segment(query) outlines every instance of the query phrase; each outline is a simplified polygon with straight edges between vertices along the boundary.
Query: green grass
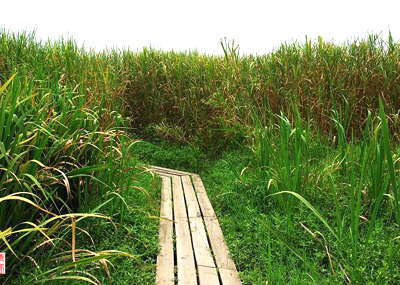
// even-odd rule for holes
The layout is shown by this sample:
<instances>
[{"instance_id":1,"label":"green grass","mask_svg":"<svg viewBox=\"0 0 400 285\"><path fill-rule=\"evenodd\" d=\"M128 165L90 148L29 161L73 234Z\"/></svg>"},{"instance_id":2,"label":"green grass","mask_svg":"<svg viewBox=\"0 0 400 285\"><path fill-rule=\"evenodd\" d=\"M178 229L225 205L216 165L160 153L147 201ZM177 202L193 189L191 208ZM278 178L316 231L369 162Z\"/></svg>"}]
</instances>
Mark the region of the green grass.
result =
<instances>
[{"instance_id":1,"label":"green grass","mask_svg":"<svg viewBox=\"0 0 400 285\"><path fill-rule=\"evenodd\" d=\"M321 141L308 144L308 159L306 170L308 181L302 176L298 192L278 192L284 190L285 184L277 173L283 166L276 161L281 158L281 150L272 146L271 155L273 160L268 168L275 182L264 180L264 174L255 162L253 149L241 148L235 151L228 151L217 157L201 156L196 148L167 145L161 142L162 152L158 144L138 147L136 151L151 164L155 164L166 157L173 156L176 166L183 165L195 155L199 157L201 167L196 170L201 176L220 221L229 248L245 284L264 284L267 280L272 283L286 284L323 283L334 284L351 282L366 284L387 283L392 284L400 280L399 259L398 226L395 221L394 206L391 202L390 194L386 194L380 201L367 196L366 188L361 193L360 200L354 195L359 195L350 182L356 180L354 171L360 171L349 166L349 173L344 177L340 165L341 150L328 141ZM347 159L356 165L362 152L363 144L354 142L348 144L352 155ZM374 161L369 157L370 174L364 177L362 185L372 185ZM385 177L379 178L383 182L389 179L388 171L383 171ZM186 155L174 156L179 153L183 147ZM384 183L382 191L388 191L388 185ZM278 137L274 137L275 141L280 145Z\"/></svg>"},{"instance_id":2,"label":"green grass","mask_svg":"<svg viewBox=\"0 0 400 285\"><path fill-rule=\"evenodd\" d=\"M2 83L0 87L0 240L0 251L7 253L7 276L0 277L7 282L57 282L73 279L98 283L96 276L90 273L92 269L97 267L107 275L113 258L133 258L137 264L148 263L148 254L154 258L158 243L150 238L139 242L149 243L148 248L129 246L116 251L116 244L101 238L104 233L87 231L92 223L107 224L107 232L116 238L124 229L128 214L130 224L143 223L153 238L155 221L148 217L148 200L131 198L131 192L138 192L155 200L151 188L146 189L136 182L141 170L136 168L139 164L130 154L136 143L127 132L126 121L111 103L121 106L116 100L105 100L105 94L94 94L94 88L83 88L81 83L62 73L77 66L70 66L74 60L84 65L83 51L78 51L72 41L44 47L37 43L31 34L8 35L1 33L1 67ZM43 64L50 58L59 64L62 72L51 71L51 63ZM138 240L137 236L143 229L131 227L131 235ZM100 239L104 243L99 247L95 247ZM80 242L93 239L93 244ZM153 213L158 204L151 204ZM35 65L35 70L31 69L30 63ZM118 237L121 244L123 239Z\"/></svg>"},{"instance_id":3,"label":"green grass","mask_svg":"<svg viewBox=\"0 0 400 285\"><path fill-rule=\"evenodd\" d=\"M195 173L199 172L204 166L206 162L206 155L199 148L190 146L168 142L161 140L156 140L153 142L144 142L137 146L131 153L139 160L150 165L152 165L169 168L189 171Z\"/></svg>"},{"instance_id":4,"label":"green grass","mask_svg":"<svg viewBox=\"0 0 400 285\"><path fill-rule=\"evenodd\" d=\"M227 153L202 174L206 189L208 189L213 205L216 210L231 252L245 284L264 284L267 280L272 283L291 284L318 283L347 283L350 279L353 283L372 284L382 282L395 283L400 279L399 264L399 254L395 252L398 242L394 239L398 233L398 227L393 221L393 216L382 208L371 233L367 233L372 221L359 220L359 231L358 235L351 229L354 215L348 205L351 198L347 193L340 193L338 205L342 211L337 214L332 196L328 176L317 182L321 173L323 175L335 159L337 152L331 150L325 159L319 161L309 173L315 173L314 182L302 189L304 198L312 204L312 208L301 202L295 203L294 209L288 212L286 208L279 207L279 201L274 201L274 197L265 193L267 186L246 173L238 179L241 167L247 167L246 153L241 152ZM362 204L361 215L369 219L370 215L368 203ZM285 195L284 200L289 203L290 194L278 194ZM339 216L340 225L335 224ZM357 254L357 260L353 259L353 254ZM269 197L262 199L263 195Z\"/></svg>"},{"instance_id":5,"label":"green grass","mask_svg":"<svg viewBox=\"0 0 400 285\"><path fill-rule=\"evenodd\" d=\"M109 222L104 222L100 220L91 220L79 226L90 234L91 238L85 233L81 232L77 234L77 247L84 248L91 251L98 252L105 250L111 249L124 252L128 252L134 256L133 258L119 257L111 257L107 267L109 271L110 277L106 272L103 266L99 265L95 266L89 265L80 267L80 269L95 276L99 283L104 284L109 284L111 279L113 284L151 284L155 283L155 270L156 258L158 251L158 223L159 207L158 206L160 194L160 184L158 181L153 191L153 182L151 178L149 180L150 173L137 179L137 184L146 189L150 190L147 194L140 191L132 191L125 196L125 200L127 207L122 223L113 224ZM33 277L29 274L20 273L14 279L10 280L10 284L28 284L33 283ZM88 284L80 280L67 280L65 284ZM102 207L102 213L110 215L112 211L111 206ZM52 264L48 264L41 262L41 271L52 268ZM47 284L64 284L62 281L54 281ZM118 213L114 218L115 221L119 221ZM38 270L31 273L31 269L28 273L39 274ZM25 266L24 269L28 270L30 266ZM117 226L117 232L115 226Z\"/></svg>"},{"instance_id":6,"label":"green grass","mask_svg":"<svg viewBox=\"0 0 400 285\"><path fill-rule=\"evenodd\" d=\"M338 45L322 40L288 43L276 48L274 52L266 55L240 55L238 47L229 42L223 43L226 56L209 56L196 53L165 52L148 48L136 52L115 49L107 52L94 53L78 47L72 38L56 42L37 42L33 33L11 34L2 32L0 69L4 79L12 76L15 68L24 70L37 80L53 80L63 84L70 83L77 87L78 92L86 94L87 98L110 110L120 110L124 116L131 119L130 125L138 131L186 142L216 151L232 146L235 141L243 142L259 118L266 125L271 118L267 111L279 115L282 110L291 122L296 117L295 105L303 121L316 131L329 136L336 132L336 125L330 118L333 110L346 120L342 122L346 136L361 135L368 109L375 115L379 114L379 96L383 98L390 119L390 129L397 134L399 127L398 112L400 105L397 95L400 91L399 73L400 50L399 45L390 35L387 40L375 35Z\"/></svg>"},{"instance_id":7,"label":"green grass","mask_svg":"<svg viewBox=\"0 0 400 285\"><path fill-rule=\"evenodd\" d=\"M395 284L400 282L399 196L400 174L399 126L400 46L390 35L387 40L375 35L338 45L322 40L284 44L268 55L240 55L238 47L229 42L221 42L225 56L202 55L197 53L166 52L144 47L143 51L114 50L95 53L78 47L73 39L64 39L54 42L37 42L34 33L0 32L0 251L6 251L9 276L17 284L45 281L49 283L80 282L128 284L154 283L158 220L159 184L154 189L152 178L140 165L151 164L199 173L203 179L219 218L231 252L245 284L263 284L267 281L280 284L328 283Z\"/></svg>"}]
</instances>

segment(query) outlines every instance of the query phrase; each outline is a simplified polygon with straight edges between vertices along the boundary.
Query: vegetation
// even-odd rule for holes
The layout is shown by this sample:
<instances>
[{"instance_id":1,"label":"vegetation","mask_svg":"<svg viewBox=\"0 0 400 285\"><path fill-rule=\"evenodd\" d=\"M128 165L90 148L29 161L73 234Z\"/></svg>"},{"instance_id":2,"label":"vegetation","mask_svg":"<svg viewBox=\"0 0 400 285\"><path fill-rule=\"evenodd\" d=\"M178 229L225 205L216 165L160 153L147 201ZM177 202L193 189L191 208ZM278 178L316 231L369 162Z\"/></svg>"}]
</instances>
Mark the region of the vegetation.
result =
<instances>
[{"instance_id":1,"label":"vegetation","mask_svg":"<svg viewBox=\"0 0 400 285\"><path fill-rule=\"evenodd\" d=\"M97 236L101 237L105 231L122 243L129 234L135 239L142 218L140 212L149 211L154 213L156 208L136 207L147 204L147 199L138 205L133 204L140 191L150 198L156 194L147 191L135 182L138 174L147 172L136 168L138 162L128 154L136 143L126 132L125 121L112 105L115 100L106 96L111 95L105 90L97 95L96 90L71 79L63 73L64 63L68 66L71 54L80 59L82 66L85 59L81 58L83 51L78 51L72 42L43 46L34 41L33 35L14 35L2 33L0 52L1 72L3 80L0 90L0 230L0 250L7 253L7 282L13 282L17 284L76 278L83 281L98 283L98 278L91 274L87 267L101 266L106 274L110 276L108 259L114 256L127 256L135 259L139 264L145 260L136 256L150 251L154 260L157 249L154 222L146 218L149 237L140 243L153 243L152 249L135 250L138 246L131 242L130 249L118 250L121 246L103 241L103 246L97 247L91 236L87 229L89 225L96 224ZM58 70L44 60L50 56L61 70ZM29 273L21 279L16 278L18 272ZM136 228L123 226L128 219ZM135 218L125 217L137 213Z\"/></svg>"},{"instance_id":2,"label":"vegetation","mask_svg":"<svg viewBox=\"0 0 400 285\"><path fill-rule=\"evenodd\" d=\"M8 252L7 269L13 277L22 267L27 274L19 275L16 282L70 279L100 283L112 278L119 283L154 283L154 266L157 249L157 219L147 218L157 216L158 188L150 174L139 166L143 162L197 172L201 174L223 228L232 254L245 284L286 283L400 283L400 207L399 203L400 177L399 119L400 111L400 46L390 35L387 41L376 35L339 45L319 39L283 45L268 55L241 55L235 43L221 42L224 56L169 52L145 48L141 51L115 50L98 53L80 48L71 39L44 43L38 42L33 34L15 34L2 31L0 35L0 152L0 251ZM115 274L110 273L108 258L114 258ZM152 143L134 141L134 137L144 138ZM101 240L96 248L89 237ZM89 266L104 268L90 273ZM120 255L134 257L121 259Z\"/></svg>"}]
</instances>

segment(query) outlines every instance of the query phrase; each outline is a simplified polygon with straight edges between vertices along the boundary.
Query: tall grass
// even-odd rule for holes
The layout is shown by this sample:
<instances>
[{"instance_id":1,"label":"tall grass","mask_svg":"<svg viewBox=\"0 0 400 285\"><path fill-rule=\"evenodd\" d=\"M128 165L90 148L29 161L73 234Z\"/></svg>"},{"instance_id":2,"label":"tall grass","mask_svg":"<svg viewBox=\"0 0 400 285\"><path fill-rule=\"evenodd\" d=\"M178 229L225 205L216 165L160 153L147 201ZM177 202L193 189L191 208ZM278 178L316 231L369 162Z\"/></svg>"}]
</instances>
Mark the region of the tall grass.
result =
<instances>
[{"instance_id":1,"label":"tall grass","mask_svg":"<svg viewBox=\"0 0 400 285\"><path fill-rule=\"evenodd\" d=\"M45 242L36 238L39 234L48 240L41 227L53 214L62 217L76 211L95 212L112 197L122 197L130 188L132 167L129 152L134 146L125 130L129 127L144 134L187 142L217 152L231 146L251 146L254 161L241 173L251 173L253 206L264 212L271 206L287 215L286 234L294 233L298 224L297 210L304 206L314 217L315 225L301 224L301 228L320 244L329 261L330 272L337 272L341 281L363 283L366 270L374 271L378 267L380 271L371 273L373 281L381 281L387 275L398 278L398 225L400 220L399 203L399 169L400 47L391 35L386 40L376 34L339 45L319 39L282 45L268 55L241 55L238 47L232 42L222 42L223 56L203 55L198 53L166 52L145 48L140 51L114 50L97 53L78 47L72 38L55 42L38 42L33 32L16 34L0 31L0 79L1 83L0 139L0 183L3 197L0 218L3 243L1 249L13 250L16 256L28 257L31 251ZM394 233L385 240L390 244L389 255L382 257L386 265L367 264L361 260L370 258L373 239L381 229L383 223ZM58 223L50 228L53 236L62 229L69 235L78 221L78 216L66 216L71 222L68 227ZM4 233L18 232L27 222L32 229L24 239L4 240ZM121 204L111 206L111 214L123 221L126 206L121 198ZM266 224L273 236L277 236L298 257L301 253L270 225Z\"/></svg>"},{"instance_id":2,"label":"tall grass","mask_svg":"<svg viewBox=\"0 0 400 285\"><path fill-rule=\"evenodd\" d=\"M391 36L386 40L376 34L339 45L319 39L315 41L307 40L303 43L284 44L268 55L241 55L237 46L229 42L222 42L225 56L209 56L196 53L166 52L145 48L141 51L115 50L99 53L89 52L77 47L73 40L66 40L55 43L39 43L34 40L34 34L15 35L2 32L2 41L0 65L4 79L14 74L11 67L22 63L32 76L75 83L81 93L90 88L90 93L103 98L102 107L121 107L124 116L132 118L131 126L141 130L161 125L168 127L159 129L166 135L175 136L174 128L183 129L175 139L195 140L204 147L215 148L233 140L242 141L248 133L249 127L255 124L253 113L265 119L271 118L263 115L267 109L278 115L282 110L290 120L294 119L293 104L297 105L302 120L309 123L311 128L327 134L336 132L336 125L330 118L332 109L337 110L339 116L347 118L343 124L345 135L361 135L368 110L376 116L381 96L391 119L389 129L398 132L399 88L399 77L400 47Z\"/></svg>"},{"instance_id":3,"label":"tall grass","mask_svg":"<svg viewBox=\"0 0 400 285\"><path fill-rule=\"evenodd\" d=\"M338 272L345 282L366 283L366 268L374 268L363 260L369 260L374 253L376 245L372 239L383 231L388 232L387 241L394 249L390 254L382 257L385 264L392 264L396 258L399 245L396 240L399 230L399 211L398 182L400 177L398 172L400 159L397 144L393 144L393 137L390 133L387 118L382 101L380 101L379 115L372 117L370 111L367 116L361 140L346 136L344 124L348 120L339 116L337 111L332 112L331 120L335 123L337 130L331 142L319 139L317 135L303 129L299 119L293 122L281 114L279 118L279 124L274 127L257 128L253 136L254 146L253 181L259 189L254 196L260 209L267 209L272 200L282 210L287 218L287 229L285 234L274 231L272 226L265 223L266 229L286 244L291 251L302 260L304 259L295 247L285 241L283 236L290 236L298 226L294 223L297 209L303 204L319 222L311 225L299 224L316 240L321 244L329 259L331 272ZM381 270L379 274L374 274L373 280L378 281L388 275L398 277L398 273L392 265ZM326 153L320 153L321 149L320 145L327 147ZM386 229L382 229L382 223L388 224ZM322 236L317 238L317 233ZM301 117L297 112L297 118Z\"/></svg>"},{"instance_id":4,"label":"tall grass","mask_svg":"<svg viewBox=\"0 0 400 285\"><path fill-rule=\"evenodd\" d=\"M134 118L148 118L151 123L163 122L173 126L177 125L186 130L186 135L202 140L212 137L211 141L220 143L229 138L239 140L248 131L246 127L255 123L251 114L255 111L261 118L267 108L277 115L282 109L290 120L294 119L292 106L297 103L302 120L310 123L313 128L328 134L336 131L335 125L330 119L332 109L338 110L340 116L348 118L344 125L345 135L360 135L362 131L363 118L369 109L375 114L378 109L378 97L382 96L390 115L396 115L399 108L398 95L398 77L399 47L391 37L386 41L372 34L368 39L346 43L340 46L325 41L287 44L283 45L272 53L267 55L251 56L240 56L237 47L225 43L225 57L207 56L191 53L170 53L146 49L142 52L128 55L128 61L135 67L132 71L131 88L125 93L132 106L136 106L138 102L143 107L132 110ZM397 128L398 122L390 127ZM205 143L210 147L211 142Z\"/></svg>"},{"instance_id":5,"label":"tall grass","mask_svg":"<svg viewBox=\"0 0 400 285\"><path fill-rule=\"evenodd\" d=\"M21 268L31 261L38 268L31 267L36 281L67 279L75 278L94 283L99 281L85 269L79 269L90 263L100 263L108 275L107 258L120 255L133 256L127 253L115 251L96 251L80 248L77 239L90 234L80 227L83 219L107 219L109 223L117 212L121 223L124 218L124 196L134 188L142 190L138 185L130 185L134 178L136 162L127 156L134 143L126 133L125 120L114 108L121 106L116 89L110 86L115 78L106 69L98 74L102 79L92 86L87 82L92 80L90 70L96 65L99 71L103 62L89 61L90 55L78 49L73 41L61 41L55 44L47 43L43 45L35 41L33 34L7 34L2 31L0 47L0 71L3 82L0 86L0 236L0 251L7 251L7 279L12 280ZM109 217L97 212L116 198L121 201L119 208L112 210ZM45 252L49 254L43 258Z\"/></svg>"}]
</instances>

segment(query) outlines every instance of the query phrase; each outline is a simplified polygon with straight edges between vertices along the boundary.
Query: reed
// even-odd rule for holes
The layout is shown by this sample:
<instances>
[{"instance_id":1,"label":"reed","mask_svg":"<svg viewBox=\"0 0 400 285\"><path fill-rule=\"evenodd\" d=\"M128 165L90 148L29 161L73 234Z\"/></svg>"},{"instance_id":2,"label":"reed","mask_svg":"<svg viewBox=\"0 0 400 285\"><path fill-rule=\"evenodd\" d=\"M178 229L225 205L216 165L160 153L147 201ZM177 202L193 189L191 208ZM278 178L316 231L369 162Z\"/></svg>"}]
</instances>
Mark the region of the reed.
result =
<instances>
[{"instance_id":1,"label":"reed","mask_svg":"<svg viewBox=\"0 0 400 285\"><path fill-rule=\"evenodd\" d=\"M307 227L303 223L299 224L321 245L321 249L326 252L332 272L341 272L342 281L361 283L366 282L365 268L370 266L363 261L370 259L376 245L371 239L382 231L382 221L389 223L388 228L392 234L387 237L387 242L396 249L383 257L387 264L393 264L393 254L397 254L398 244L394 243L398 230L398 206L399 176L398 172L399 154L388 127L386 114L381 100L380 107L380 114L372 119L370 111L367 116L362 141L346 137L343 124L346 120L333 111L331 119L337 127L337 140L328 152L327 160L322 163L315 145L311 143L317 136L302 130L300 122L291 124L285 116L279 116L281 123L275 128L267 128L262 132L256 131L254 151L253 176L247 178L246 183L265 186L257 188L265 194L258 193L255 199L256 206L268 212L268 200L258 198L266 195L275 201L286 217L287 225L285 232L277 232L271 224L262 219L266 229L279 240L283 242L292 253L303 261L300 250L285 240L285 236L291 236L298 226L294 223L297 209L303 206L315 216L317 222ZM398 275L393 266L387 266L379 274L375 274L373 280L380 280L386 273L392 277ZM328 165L318 169L313 168L313 161L317 161L317 165ZM323 191L330 191L331 196L326 196ZM315 268L311 265L306 265L314 272Z\"/></svg>"},{"instance_id":2,"label":"reed","mask_svg":"<svg viewBox=\"0 0 400 285\"><path fill-rule=\"evenodd\" d=\"M362 134L364 119L369 109L374 117L378 114L380 96L391 118L389 128L394 133L398 132L399 88L399 74L400 48L391 35L386 41L376 34L339 45L322 40L288 43L282 45L268 55L242 55L237 45L228 41L222 42L224 56L204 55L194 52L164 52L149 48L134 52L127 50L115 50L96 53L77 47L72 38L54 43L37 43L33 33L16 35L3 32L0 65L4 79L13 75L16 57L32 77L41 80L45 78L62 82L73 82L81 93L89 89L88 99L103 98L102 107L120 109L124 117L131 117L131 126L140 131L155 125L169 126L174 137L173 128L185 129L184 140L196 141L205 148L218 148L222 145L231 145L232 140L243 141L255 123L253 113L267 120L271 117L263 115L267 109L278 115L282 110L289 119L293 119L293 105L298 105L298 111L303 121L310 122L310 128L328 135L336 133L336 124L330 119L332 110L336 110L339 116L344 118L343 127L346 136L353 134L359 138ZM164 129L164 134L168 135L168 129ZM183 140L179 135L176 140Z\"/></svg>"},{"instance_id":3,"label":"reed","mask_svg":"<svg viewBox=\"0 0 400 285\"><path fill-rule=\"evenodd\" d=\"M117 199L121 201L119 222L124 220L124 198L133 188L128 183L137 172L135 168L137 161L127 158L127 153L135 143L126 132L124 119L113 108L115 100L105 100L105 97L116 91L106 87L114 78L107 73L102 75L106 85L101 86L103 94L94 88L88 88L85 81L90 75L87 55L77 48L73 41L62 41L54 45L37 43L32 34L8 35L1 33L1 73L4 82L0 85L0 235L0 251L7 252L7 280L13 279L21 267L32 261L44 271L33 272L35 281L67 279L73 278L95 283L97 279L84 268L89 265L101 264L108 273L107 260L113 256L134 256L125 252L113 251L91 251L80 247L76 240L89 233L79 228L83 219L106 219L113 222L114 212L109 212L109 216L97 213ZM112 199L108 198L111 193L115 193ZM49 254L45 259L44 252ZM134 188L141 189L137 184ZM76 67L82 66L83 70Z\"/></svg>"},{"instance_id":4,"label":"reed","mask_svg":"<svg viewBox=\"0 0 400 285\"><path fill-rule=\"evenodd\" d=\"M316 240L328 259L330 272L340 272L336 281L362 283L369 280L382 281L385 275L398 279L398 225L400 221L399 200L399 141L400 47L390 34L387 40L375 34L339 45L319 38L315 41L285 43L268 55L242 55L235 42L222 41L223 56L205 55L194 52L166 52L148 48L136 52L115 49L97 53L78 46L73 39L42 42L37 41L34 33L12 33L1 30L0 35L0 200L1 250L15 252L15 257L10 263L16 273L20 258L25 259L39 247L61 241L48 250L47 264L59 259L64 260L64 272L51 267L37 274L42 280L66 278L78 262L103 262L99 256L109 257L110 252L79 254L73 238L67 250L67 236L76 236L80 212L99 219L116 218L121 224L127 219L125 197L130 190L147 192L134 183L137 161L130 155L136 144L128 131L144 136L159 137L200 147L214 154L233 147L252 149L252 159L246 169L234 175L251 186L241 188L253 208L263 214L272 208L283 214L287 222L284 234L262 219L268 234L269 269L273 252L270 243L274 237L300 260L306 260L306 254L284 237L297 231L298 208L306 209L314 218L314 225L303 223L299 226ZM363 260L371 257L373 237L379 233L383 224L394 231L385 241L390 245L389 254L377 257L386 263L376 274L376 264L366 264ZM320 276L313 262L307 262L313 277ZM103 207L107 207L108 216L97 214ZM96 280L86 273L77 278ZM366 269L373 273L371 279L365 279Z\"/></svg>"}]
</instances>

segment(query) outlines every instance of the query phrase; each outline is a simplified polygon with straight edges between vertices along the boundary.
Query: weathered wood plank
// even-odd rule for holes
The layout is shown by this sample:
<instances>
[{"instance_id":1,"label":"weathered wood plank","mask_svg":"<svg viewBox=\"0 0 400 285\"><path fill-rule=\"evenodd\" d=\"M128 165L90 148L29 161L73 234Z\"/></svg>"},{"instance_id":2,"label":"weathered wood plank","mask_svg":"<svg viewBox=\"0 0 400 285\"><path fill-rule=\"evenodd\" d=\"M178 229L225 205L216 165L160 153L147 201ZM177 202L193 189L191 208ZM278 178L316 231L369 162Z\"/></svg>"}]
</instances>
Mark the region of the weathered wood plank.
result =
<instances>
[{"instance_id":1,"label":"weathered wood plank","mask_svg":"<svg viewBox=\"0 0 400 285\"><path fill-rule=\"evenodd\" d=\"M220 284L218 276L218 274L215 268L208 267L202 266L198 266L198 270L199 276L200 285L216 285Z\"/></svg>"},{"instance_id":2,"label":"weathered wood plank","mask_svg":"<svg viewBox=\"0 0 400 285\"><path fill-rule=\"evenodd\" d=\"M174 209L174 215L175 219L178 218L187 218L187 215L185 203L183 191L181 179L179 176L176 176L172 178L173 196L173 201L174 201L173 205Z\"/></svg>"},{"instance_id":3,"label":"weathered wood plank","mask_svg":"<svg viewBox=\"0 0 400 285\"><path fill-rule=\"evenodd\" d=\"M160 253L157 259L157 284L174 284L173 228L175 223L176 242L177 270L178 284L199 284L220 284L220 280L224 285L231 284L235 285L241 283L236 267L231 257L218 221L200 176L196 174L153 166L152 170L162 178L162 189L160 217L164 218L160 222ZM171 193L171 178L172 182L172 196ZM212 252L215 254L213 259Z\"/></svg>"},{"instance_id":4,"label":"weathered wood plank","mask_svg":"<svg viewBox=\"0 0 400 285\"><path fill-rule=\"evenodd\" d=\"M160 217L172 220L173 218L172 204L171 185L171 179L166 177L162 177L161 201L160 216Z\"/></svg>"},{"instance_id":5,"label":"weathered wood plank","mask_svg":"<svg viewBox=\"0 0 400 285\"><path fill-rule=\"evenodd\" d=\"M162 180L161 201L161 205L160 216L161 217L159 234L160 251L157 257L157 268L156 283L165 285L174 284L174 262L173 239L172 202L171 199L171 182L170 178L163 177Z\"/></svg>"},{"instance_id":6,"label":"weathered wood plank","mask_svg":"<svg viewBox=\"0 0 400 285\"><path fill-rule=\"evenodd\" d=\"M211 203L209 199L206 191L202 181L199 175L195 174L197 175L192 175L193 182L201 210L204 217L216 217L216 216Z\"/></svg>"},{"instance_id":7,"label":"weathered wood plank","mask_svg":"<svg viewBox=\"0 0 400 285\"><path fill-rule=\"evenodd\" d=\"M187 218L175 218L176 224L176 244L177 256L178 278L178 284L197 284L196 270L193 252L190 233Z\"/></svg>"},{"instance_id":8,"label":"weathered wood plank","mask_svg":"<svg viewBox=\"0 0 400 285\"><path fill-rule=\"evenodd\" d=\"M197 284L196 270L191 240L191 235L189 229L188 219L186 209L181 179L178 175L172 178L174 206L175 227L176 231L176 246L177 256L178 278L178 284Z\"/></svg>"},{"instance_id":9,"label":"weathered wood plank","mask_svg":"<svg viewBox=\"0 0 400 285\"><path fill-rule=\"evenodd\" d=\"M218 221L216 218L204 217L204 219L209 236L212 248L217 265L218 269L227 269L236 270L235 264L229 254L229 251L224 239L223 234Z\"/></svg>"},{"instance_id":10,"label":"weathered wood plank","mask_svg":"<svg viewBox=\"0 0 400 285\"><path fill-rule=\"evenodd\" d=\"M169 173L156 170L152 169L152 173L153 172L158 175L160 176L164 176L172 178L172 177L177 176L179 177L180 175L173 174Z\"/></svg>"},{"instance_id":11,"label":"weathered wood plank","mask_svg":"<svg viewBox=\"0 0 400 285\"><path fill-rule=\"evenodd\" d=\"M237 285L242 284L242 283L236 270L225 269L221 268L219 271L223 285Z\"/></svg>"},{"instance_id":12,"label":"weathered wood plank","mask_svg":"<svg viewBox=\"0 0 400 285\"><path fill-rule=\"evenodd\" d=\"M190 176L182 176L181 178L182 180L183 188L186 201L186 204L188 212L188 217L201 217L200 209L198 203L194 189L191 182Z\"/></svg>"},{"instance_id":13,"label":"weathered wood plank","mask_svg":"<svg viewBox=\"0 0 400 285\"><path fill-rule=\"evenodd\" d=\"M198 266L204 266L211 267L215 268L215 264L213 258L211 254L211 248L210 248L205 229L203 223L202 217L195 217L190 219L189 217L190 229L192 236L192 240L196 261Z\"/></svg>"},{"instance_id":14,"label":"weathered wood plank","mask_svg":"<svg viewBox=\"0 0 400 285\"><path fill-rule=\"evenodd\" d=\"M153 171L153 172L161 177L164 177L171 178L175 176L177 175L174 175L161 172Z\"/></svg>"},{"instance_id":15,"label":"weathered wood plank","mask_svg":"<svg viewBox=\"0 0 400 285\"><path fill-rule=\"evenodd\" d=\"M172 225L173 221L161 220L160 223L160 235L159 237L161 249L157 257L157 275L156 280L157 284L174 284L174 261L173 240L172 236L173 232Z\"/></svg>"},{"instance_id":16,"label":"weathered wood plank","mask_svg":"<svg viewBox=\"0 0 400 285\"><path fill-rule=\"evenodd\" d=\"M169 169L170 168L165 168L157 166L150 166L150 170L151 169L157 172L162 172L166 173L180 176L187 175L192 175L193 173L186 172L177 170Z\"/></svg>"}]
</instances>

